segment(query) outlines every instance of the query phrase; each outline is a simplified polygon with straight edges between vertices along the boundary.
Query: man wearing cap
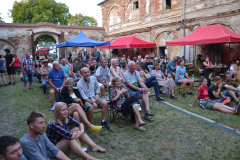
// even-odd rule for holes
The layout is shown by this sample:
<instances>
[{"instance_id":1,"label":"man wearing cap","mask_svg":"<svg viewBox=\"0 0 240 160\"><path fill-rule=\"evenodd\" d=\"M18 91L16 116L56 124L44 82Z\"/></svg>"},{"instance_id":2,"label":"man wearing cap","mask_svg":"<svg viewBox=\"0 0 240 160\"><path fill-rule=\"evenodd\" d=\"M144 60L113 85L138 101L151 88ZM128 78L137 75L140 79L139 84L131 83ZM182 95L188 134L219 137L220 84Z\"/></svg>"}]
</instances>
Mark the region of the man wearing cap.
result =
<instances>
[{"instance_id":1,"label":"man wearing cap","mask_svg":"<svg viewBox=\"0 0 240 160\"><path fill-rule=\"evenodd\" d=\"M44 94L46 94L48 81L48 76L49 72L52 68L49 66L48 65L48 61L49 60L45 59L41 62L44 64L40 69L40 70L42 77L42 86Z\"/></svg>"},{"instance_id":2,"label":"man wearing cap","mask_svg":"<svg viewBox=\"0 0 240 160\"><path fill-rule=\"evenodd\" d=\"M5 49L6 55L5 57L6 61L6 66L9 80L8 86L9 85L13 84L11 82L11 78L14 74L13 63L13 56L10 52L10 49Z\"/></svg>"}]
</instances>

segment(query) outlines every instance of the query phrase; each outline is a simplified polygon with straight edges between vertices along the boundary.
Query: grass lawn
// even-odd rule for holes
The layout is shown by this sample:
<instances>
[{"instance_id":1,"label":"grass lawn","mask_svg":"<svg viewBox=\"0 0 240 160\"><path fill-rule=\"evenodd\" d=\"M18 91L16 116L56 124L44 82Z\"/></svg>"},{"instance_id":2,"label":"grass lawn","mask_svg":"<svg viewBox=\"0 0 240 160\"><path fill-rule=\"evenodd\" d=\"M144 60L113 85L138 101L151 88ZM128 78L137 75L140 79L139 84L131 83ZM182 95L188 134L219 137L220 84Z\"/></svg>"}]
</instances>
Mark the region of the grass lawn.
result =
<instances>
[{"instance_id":1,"label":"grass lawn","mask_svg":"<svg viewBox=\"0 0 240 160\"><path fill-rule=\"evenodd\" d=\"M168 159L224 159L228 160L233 159L240 159L239 148L240 150L240 138L231 134L200 121L185 115L157 102L151 98L150 103L151 110L155 113L154 122L148 122L144 127L148 130L145 132L140 132L133 129L133 124L126 122L120 122L124 126L119 129L115 123L110 124L111 131L102 130L101 132L92 134L86 133L98 144L107 149L107 153L103 154L99 153L95 153L88 151L89 154L99 158L112 160L115 159L125 160ZM26 123L26 118L32 110L43 112L46 116L46 124L50 119L51 113L48 109L50 104L48 99L48 95L44 95L38 86L41 84L36 81L34 83L34 90L32 91L23 92L23 85L18 78L17 86L6 86L0 88L0 118L1 122L0 129L0 136L8 134L19 138L27 131L28 127ZM172 100L166 97L164 97L166 101L177 106L215 121L233 128L240 130L240 117L215 111L203 110L196 103L194 107L188 107L187 105L192 102L194 96L188 96L184 99L177 94L178 100ZM94 115L94 124L100 124L101 114L98 113ZM68 156L72 159L79 159L71 152L67 152Z\"/></svg>"}]
</instances>

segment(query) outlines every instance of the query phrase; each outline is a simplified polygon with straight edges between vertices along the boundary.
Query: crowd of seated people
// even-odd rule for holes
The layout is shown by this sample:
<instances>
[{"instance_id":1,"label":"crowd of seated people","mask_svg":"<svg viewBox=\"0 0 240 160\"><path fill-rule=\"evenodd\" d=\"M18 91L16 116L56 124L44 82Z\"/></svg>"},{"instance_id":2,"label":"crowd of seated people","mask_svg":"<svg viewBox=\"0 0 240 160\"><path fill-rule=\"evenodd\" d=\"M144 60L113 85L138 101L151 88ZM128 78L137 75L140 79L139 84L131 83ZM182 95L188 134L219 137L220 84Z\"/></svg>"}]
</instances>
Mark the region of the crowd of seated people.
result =
<instances>
[{"instance_id":1,"label":"crowd of seated people","mask_svg":"<svg viewBox=\"0 0 240 160\"><path fill-rule=\"evenodd\" d=\"M177 85L182 84L182 97L184 98L188 95L194 95L192 91L194 80L189 78L185 65L186 61L185 57L181 57L174 56L172 60L167 61L162 57L151 57L147 54L143 60L141 56L132 59L125 56L112 58L109 65L107 59L100 56L98 51L94 49L93 60L89 54L79 54L79 57L74 58L72 63L69 63L68 59L56 60L55 61L51 58L43 60L38 67L40 72L43 92L46 94L49 86L49 97L53 115L51 120L48 124L46 134L44 133L45 125L45 119L44 115L38 112L31 112L27 120L29 129L20 140L20 144L16 139L10 146L18 144L15 148L18 157L25 155L27 159L50 159L54 157L61 159L69 159L65 154L69 148L78 156L85 159L97 159L84 151L79 144L82 142L91 147L92 151L97 152L105 152L107 151L91 140L85 132L84 127L85 125L91 133L100 131L102 128L110 131L110 127L107 122L109 102L110 100L113 110L120 111L125 116L131 116L132 121L135 123L134 129L143 132L147 130L143 127L147 123L142 120L139 108L143 109L143 117L146 121L153 122L154 113L151 111L149 103L149 90L152 86L157 100L165 101L159 94L163 93L176 101L175 89ZM198 101L201 108L205 109L216 110L226 113L235 114L239 114L239 110L240 102L238 98L240 90L239 85L231 80L231 73L225 73L223 82L221 77L217 76L214 78L214 82L209 88L207 85L207 79L203 78L200 85L197 89L195 98L192 97L193 101L189 106L193 106ZM199 62L202 57L198 56L199 63L195 63L199 70L204 69L212 77L212 71L205 67L212 66L208 56L204 61ZM100 125L94 125L94 109L101 109L101 118ZM238 58L231 67L235 74L239 74L239 61ZM230 101L235 101L236 105L235 108L228 106ZM186 84L189 84L189 91L185 93ZM0 157L9 155L0 151ZM0 137L0 146L3 141ZM90 56L86 59L86 55Z\"/></svg>"}]
</instances>

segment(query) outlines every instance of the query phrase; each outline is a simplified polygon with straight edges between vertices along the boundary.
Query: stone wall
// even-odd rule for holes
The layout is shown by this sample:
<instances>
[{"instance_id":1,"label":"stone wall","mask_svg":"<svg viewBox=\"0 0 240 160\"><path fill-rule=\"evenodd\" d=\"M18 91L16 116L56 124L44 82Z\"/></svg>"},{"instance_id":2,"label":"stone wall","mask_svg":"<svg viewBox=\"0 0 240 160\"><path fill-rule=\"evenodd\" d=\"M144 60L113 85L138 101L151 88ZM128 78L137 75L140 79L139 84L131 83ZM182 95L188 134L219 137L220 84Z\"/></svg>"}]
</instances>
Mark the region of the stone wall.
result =
<instances>
[{"instance_id":1,"label":"stone wall","mask_svg":"<svg viewBox=\"0 0 240 160\"><path fill-rule=\"evenodd\" d=\"M57 44L65 41L69 40L74 37L81 31L83 31L88 37L96 40L100 40L104 41L105 39L106 34L103 27L89 27L75 26L71 26L57 25L49 23L26 24L16 24L4 23L0 23L0 53L1 55L5 55L4 49L8 48L10 49L12 53L17 53L19 57L23 57L27 53L35 53L35 42L38 36L43 35L41 34L46 34L50 35L55 38ZM73 55L77 54L81 48L79 47L67 47L69 48L64 48L59 50L61 57L65 57L67 52L70 51L74 54ZM87 48L88 52L92 52L92 48Z\"/></svg>"},{"instance_id":2,"label":"stone wall","mask_svg":"<svg viewBox=\"0 0 240 160\"><path fill-rule=\"evenodd\" d=\"M183 37L183 26L181 22L183 18L183 0L171 0L171 9L166 11L166 0L139 0L139 10L134 10L132 4L137 0L106 0L100 4L99 4L102 8L103 25L107 33L109 40L113 40L119 37L135 35L135 36L144 40L157 43L157 52L159 55L159 47L166 47L166 41L178 39ZM216 24L221 24L232 32L240 33L240 0L186 0L185 9L185 17L184 22L186 26L185 35L188 35L195 31L198 27ZM185 54L187 59L191 61L194 59L196 54L205 54L206 49L206 46L186 46L186 50ZM169 57L171 58L176 55L183 56L183 46L172 46L167 48ZM231 44L231 58L238 56L240 56L239 49L240 49L238 44ZM226 45L223 45L223 54L228 56L228 50ZM110 23L109 19L113 18L118 16L118 21L114 21ZM114 15L110 14L113 7L114 9ZM209 52L214 51L210 46ZM213 54L211 53L206 53L207 54Z\"/></svg>"}]
</instances>

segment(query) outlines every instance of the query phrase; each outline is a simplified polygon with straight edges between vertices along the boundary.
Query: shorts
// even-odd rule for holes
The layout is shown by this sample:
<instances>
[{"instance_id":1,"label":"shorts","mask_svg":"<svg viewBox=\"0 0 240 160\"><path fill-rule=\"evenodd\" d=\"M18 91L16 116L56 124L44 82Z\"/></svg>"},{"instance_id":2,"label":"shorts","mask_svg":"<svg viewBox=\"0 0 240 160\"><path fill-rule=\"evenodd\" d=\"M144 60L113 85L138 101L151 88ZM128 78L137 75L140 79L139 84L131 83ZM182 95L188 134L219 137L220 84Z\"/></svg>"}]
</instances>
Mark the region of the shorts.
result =
<instances>
[{"instance_id":1,"label":"shorts","mask_svg":"<svg viewBox=\"0 0 240 160\"><path fill-rule=\"evenodd\" d=\"M99 106L97 107L101 108L101 105L102 101L105 101L101 98L99 98L94 102ZM86 101L85 100L84 107L85 105L88 106L92 106L92 104Z\"/></svg>"},{"instance_id":2,"label":"shorts","mask_svg":"<svg viewBox=\"0 0 240 160\"><path fill-rule=\"evenodd\" d=\"M174 75L172 74L175 73L175 71L168 71L168 74Z\"/></svg>"},{"instance_id":3,"label":"shorts","mask_svg":"<svg viewBox=\"0 0 240 160\"><path fill-rule=\"evenodd\" d=\"M24 73L24 84L27 84L27 82L33 82L33 73Z\"/></svg>"},{"instance_id":4,"label":"shorts","mask_svg":"<svg viewBox=\"0 0 240 160\"><path fill-rule=\"evenodd\" d=\"M4 70L0 70L0 73L4 73Z\"/></svg>"},{"instance_id":5,"label":"shorts","mask_svg":"<svg viewBox=\"0 0 240 160\"><path fill-rule=\"evenodd\" d=\"M7 67L7 71L8 75L14 75L14 68L12 67Z\"/></svg>"},{"instance_id":6,"label":"shorts","mask_svg":"<svg viewBox=\"0 0 240 160\"><path fill-rule=\"evenodd\" d=\"M21 72L22 71L21 67L14 67L14 73L19 72Z\"/></svg>"},{"instance_id":7,"label":"shorts","mask_svg":"<svg viewBox=\"0 0 240 160\"><path fill-rule=\"evenodd\" d=\"M214 106L217 102L211 100L209 101L205 100L204 99L203 104L206 109L212 110Z\"/></svg>"},{"instance_id":8,"label":"shorts","mask_svg":"<svg viewBox=\"0 0 240 160\"><path fill-rule=\"evenodd\" d=\"M131 96L137 98L137 99L141 99L141 95L139 91L128 90L128 92L130 95Z\"/></svg>"},{"instance_id":9,"label":"shorts","mask_svg":"<svg viewBox=\"0 0 240 160\"><path fill-rule=\"evenodd\" d=\"M227 89L223 91L222 94L226 97L230 97L229 90ZM238 96L238 91L233 91L235 94L237 98Z\"/></svg>"}]
</instances>

